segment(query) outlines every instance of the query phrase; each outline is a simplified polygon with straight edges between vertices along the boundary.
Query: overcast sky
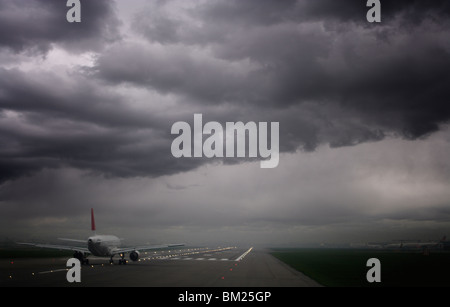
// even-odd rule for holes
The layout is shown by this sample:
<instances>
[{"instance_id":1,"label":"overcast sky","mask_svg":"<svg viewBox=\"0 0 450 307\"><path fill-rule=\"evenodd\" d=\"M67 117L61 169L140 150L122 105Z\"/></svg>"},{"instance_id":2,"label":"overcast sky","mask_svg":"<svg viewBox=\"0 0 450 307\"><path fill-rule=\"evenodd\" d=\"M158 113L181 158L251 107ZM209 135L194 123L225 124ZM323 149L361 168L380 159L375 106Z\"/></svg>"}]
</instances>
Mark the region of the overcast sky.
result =
<instances>
[{"instance_id":1,"label":"overcast sky","mask_svg":"<svg viewBox=\"0 0 450 307\"><path fill-rule=\"evenodd\" d=\"M90 233L90 207L95 208L98 233L115 234L131 241L155 243L286 245L313 243L361 242L405 239L439 239L450 232L450 38L450 5L448 1L382 1L382 23L367 23L365 0L174 0L134 1L86 0L81 2L81 23L67 23L65 0L0 0L0 238L47 240L56 237L86 238ZM277 168L261 169L258 159L173 158L171 127L176 121L185 121L193 125L194 113L203 113L203 121L280 122L280 161Z\"/></svg>"}]
</instances>

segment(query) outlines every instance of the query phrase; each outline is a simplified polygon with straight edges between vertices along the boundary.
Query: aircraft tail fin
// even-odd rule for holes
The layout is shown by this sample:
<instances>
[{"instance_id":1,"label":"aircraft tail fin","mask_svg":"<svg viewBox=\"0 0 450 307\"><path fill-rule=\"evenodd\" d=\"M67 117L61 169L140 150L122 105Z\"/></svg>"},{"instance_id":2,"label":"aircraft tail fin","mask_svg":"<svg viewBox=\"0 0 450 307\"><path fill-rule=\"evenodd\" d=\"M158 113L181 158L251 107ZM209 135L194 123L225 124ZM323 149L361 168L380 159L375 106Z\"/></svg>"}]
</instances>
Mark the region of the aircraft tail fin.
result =
<instances>
[{"instance_id":1,"label":"aircraft tail fin","mask_svg":"<svg viewBox=\"0 0 450 307\"><path fill-rule=\"evenodd\" d=\"M91 230L95 232L96 231L95 220L94 215L94 211L92 207L91 209Z\"/></svg>"}]
</instances>

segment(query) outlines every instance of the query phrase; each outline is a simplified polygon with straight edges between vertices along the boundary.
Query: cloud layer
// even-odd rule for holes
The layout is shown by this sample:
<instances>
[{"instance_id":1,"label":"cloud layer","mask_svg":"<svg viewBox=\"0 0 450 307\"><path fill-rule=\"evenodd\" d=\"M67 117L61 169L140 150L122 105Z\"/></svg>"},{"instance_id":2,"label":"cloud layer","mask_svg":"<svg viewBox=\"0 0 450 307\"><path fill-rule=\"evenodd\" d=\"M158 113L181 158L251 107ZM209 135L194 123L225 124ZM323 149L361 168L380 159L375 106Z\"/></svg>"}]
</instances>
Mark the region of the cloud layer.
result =
<instances>
[{"instance_id":1,"label":"cloud layer","mask_svg":"<svg viewBox=\"0 0 450 307\"><path fill-rule=\"evenodd\" d=\"M83 22L79 25L70 24L61 19L66 8L57 1L47 1L21 5L16 1L5 1L2 6L4 28L17 29L1 33L3 53L24 54L40 54L44 56L57 47L76 53L95 52L92 65L66 70L64 74L35 67L29 72L14 66L2 69L0 81L2 89L0 100L3 121L14 120L31 128L26 131L15 128L2 135L3 148L14 148L14 156L2 159L2 180L13 178L45 166L65 165L90 168L115 175L159 175L194 168L206 161L185 163L172 160L164 149L170 143L169 127L174 120L190 119L194 111L204 113L212 120L277 121L281 123L281 148L286 151L313 150L320 144L327 143L334 147L353 145L368 141L375 141L392 134L413 139L433 133L450 118L450 109L447 105L450 57L448 37L449 25L444 1L430 4L420 1L405 5L387 3L383 9L383 24L371 25L364 21L365 8L351 1L338 7L330 1L244 1L222 1L182 3L178 1L158 2L143 9L128 26L136 33L123 39L118 28L123 24L110 1L87 2L83 8ZM38 122L41 129L53 130L63 119L73 129L59 129L57 134L34 135L31 127ZM130 88L143 91L136 103L126 91ZM170 99L171 106L155 110L153 105L164 104ZM35 162L17 157L39 157ZM111 160L108 167L103 167L106 158ZM151 148L145 145L154 137ZM148 161L159 160L156 166ZM173 169L172 164L177 164L180 169ZM138 159L141 154L150 158Z\"/></svg>"},{"instance_id":2,"label":"cloud layer","mask_svg":"<svg viewBox=\"0 0 450 307\"><path fill-rule=\"evenodd\" d=\"M248 167L247 160L176 159L171 155L170 146L174 136L169 133L172 123L182 120L192 123L194 113L202 113L205 121L275 121L280 122L280 149L286 156L316 153L327 146L336 150L379 142L375 150L389 151L385 145L394 140L407 147L408 142L421 142L441 133L450 117L450 76L449 1L382 1L382 23L370 25L365 18L367 9L362 1L300 0L278 1L274 0L156 1L150 3L134 0L127 4L110 1L82 1L82 23L73 25L65 21L65 1L19 1L1 0L0 5L0 186L0 201L7 205L29 202L28 197L20 198L14 191L30 184L45 174L87 176L94 187L97 178L100 191L103 180L113 180L125 185L141 180L157 180L190 174L195 177L206 168L223 162L234 170ZM331 199L304 199L296 194L289 199L282 199L294 187L281 174L278 179L288 187L279 197L286 211L265 210L263 216L249 210L254 222L281 223L292 219L301 225L335 223L340 217L348 223L364 187L351 198L347 207L347 186L336 189L338 210ZM447 165L439 154L435 161L446 166L439 171L424 171L437 180L448 181ZM196 190L199 186L182 183L169 183L170 191ZM442 202L435 200L432 211L423 214L436 218L443 211ZM190 207L199 217L203 207L195 207L195 195L189 195ZM375 218L372 213L356 211L355 219ZM397 214L390 210L375 216L377 220L386 215L403 216L400 208ZM59 196L47 202L50 207L65 198ZM331 166L335 157L330 152L325 165ZM249 185L247 190L257 194L259 188ZM295 207L310 213L302 217ZM169 207L171 197L160 202ZM236 217L230 214L224 227ZM206 215L203 220L214 221L214 217ZM249 204L238 203L237 211ZM296 177L298 185L309 186ZM397 171L402 174L408 170L402 167ZM339 167L332 175L345 171ZM171 225L182 222L169 219ZM50 179L47 188L56 184ZM297 205L306 201L305 207Z\"/></svg>"}]
</instances>

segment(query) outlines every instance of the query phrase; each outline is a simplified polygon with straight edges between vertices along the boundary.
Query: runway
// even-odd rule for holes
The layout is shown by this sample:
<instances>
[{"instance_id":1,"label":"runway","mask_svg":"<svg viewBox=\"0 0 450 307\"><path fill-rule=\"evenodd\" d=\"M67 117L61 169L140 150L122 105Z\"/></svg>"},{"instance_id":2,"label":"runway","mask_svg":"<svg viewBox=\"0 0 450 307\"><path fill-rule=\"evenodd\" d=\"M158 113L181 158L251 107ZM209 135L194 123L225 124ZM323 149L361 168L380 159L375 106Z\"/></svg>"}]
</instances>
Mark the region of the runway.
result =
<instances>
[{"instance_id":1,"label":"runway","mask_svg":"<svg viewBox=\"0 0 450 307\"><path fill-rule=\"evenodd\" d=\"M81 283L69 283L66 279L67 270L66 263L68 258L19 259L13 260L1 259L0 268L0 287L27 287L308 287L321 286L314 281L271 256L267 251L250 248L222 247L212 248L186 248L141 254L141 260L134 262L129 262L125 265L118 265L117 260L111 265L108 258L90 258L90 265L81 267Z\"/></svg>"}]
</instances>

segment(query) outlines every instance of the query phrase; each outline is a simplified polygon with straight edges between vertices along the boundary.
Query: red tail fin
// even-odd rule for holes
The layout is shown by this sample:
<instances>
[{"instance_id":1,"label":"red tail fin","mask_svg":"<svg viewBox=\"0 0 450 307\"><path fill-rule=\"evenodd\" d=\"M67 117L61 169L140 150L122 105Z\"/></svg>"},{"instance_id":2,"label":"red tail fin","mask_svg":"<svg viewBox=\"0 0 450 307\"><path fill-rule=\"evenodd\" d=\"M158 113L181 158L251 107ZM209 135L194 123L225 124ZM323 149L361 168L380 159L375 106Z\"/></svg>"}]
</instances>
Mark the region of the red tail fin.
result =
<instances>
[{"instance_id":1,"label":"red tail fin","mask_svg":"<svg viewBox=\"0 0 450 307\"><path fill-rule=\"evenodd\" d=\"M94 213L93 208L91 208L91 230L94 231L96 230L95 224Z\"/></svg>"}]
</instances>

